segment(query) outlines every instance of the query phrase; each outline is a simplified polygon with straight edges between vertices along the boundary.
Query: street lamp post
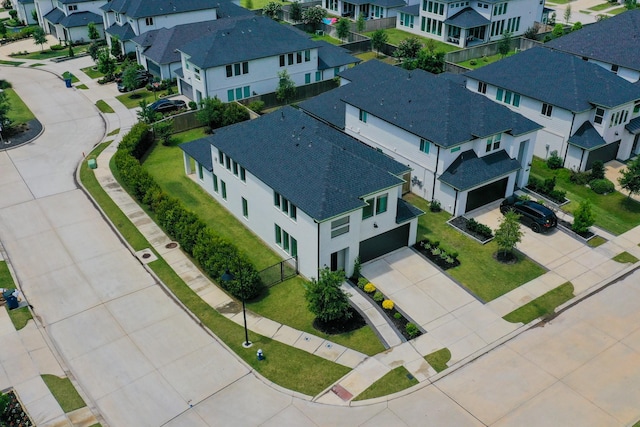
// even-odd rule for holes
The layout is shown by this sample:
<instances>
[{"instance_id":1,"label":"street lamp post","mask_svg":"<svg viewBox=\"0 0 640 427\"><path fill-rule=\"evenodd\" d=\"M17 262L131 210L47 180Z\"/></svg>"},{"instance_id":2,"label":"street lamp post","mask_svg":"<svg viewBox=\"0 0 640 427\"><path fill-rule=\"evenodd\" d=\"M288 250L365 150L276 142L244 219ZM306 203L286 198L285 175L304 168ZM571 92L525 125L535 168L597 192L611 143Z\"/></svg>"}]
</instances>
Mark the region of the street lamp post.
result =
<instances>
[{"instance_id":1,"label":"street lamp post","mask_svg":"<svg viewBox=\"0 0 640 427\"><path fill-rule=\"evenodd\" d=\"M240 273L238 280L240 285L241 291L241 296L243 315L244 324L245 340L242 345L246 348L252 347L252 343L249 341L248 334L246 315L245 298L245 292L244 283L242 279L242 274ZM236 279L234 275L230 271L229 269L226 269L225 273L221 276L221 280L225 282L230 282Z\"/></svg>"}]
</instances>

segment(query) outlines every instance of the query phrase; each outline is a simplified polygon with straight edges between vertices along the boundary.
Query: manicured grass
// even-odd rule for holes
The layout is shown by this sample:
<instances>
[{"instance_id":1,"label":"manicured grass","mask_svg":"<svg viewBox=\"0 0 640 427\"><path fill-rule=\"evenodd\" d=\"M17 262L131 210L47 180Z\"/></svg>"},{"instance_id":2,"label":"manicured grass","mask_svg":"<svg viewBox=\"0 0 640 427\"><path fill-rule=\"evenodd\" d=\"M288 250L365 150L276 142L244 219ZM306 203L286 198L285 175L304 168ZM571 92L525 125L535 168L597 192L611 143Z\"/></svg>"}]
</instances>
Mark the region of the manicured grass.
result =
<instances>
[{"instance_id":1,"label":"manicured grass","mask_svg":"<svg viewBox=\"0 0 640 427\"><path fill-rule=\"evenodd\" d=\"M446 273L470 290L485 302L496 298L545 273L545 269L521 254L517 252L518 262L511 264L506 264L499 262L492 257L498 250L495 240L483 245L457 231L445 222L452 216L444 211L437 213L430 212L428 202L414 194L409 194L404 198L427 213L419 217L417 240L427 238L440 241L443 248L449 251L455 251L459 253L460 266L447 270Z\"/></svg>"},{"instance_id":2,"label":"manicured grass","mask_svg":"<svg viewBox=\"0 0 640 427\"><path fill-rule=\"evenodd\" d=\"M628 10L624 7L620 7L608 11L606 12L607 14L616 15L620 14L627 11Z\"/></svg>"},{"instance_id":3,"label":"manicured grass","mask_svg":"<svg viewBox=\"0 0 640 427\"><path fill-rule=\"evenodd\" d=\"M95 68L94 70L95 66L89 66L91 67L86 67L81 69L81 71L91 78L94 79L100 78L104 76L105 75L96 69Z\"/></svg>"},{"instance_id":4,"label":"manicured grass","mask_svg":"<svg viewBox=\"0 0 640 427\"><path fill-rule=\"evenodd\" d=\"M115 129L107 134L107 136L111 136L116 135L120 132L120 128L116 128L118 129Z\"/></svg>"},{"instance_id":5,"label":"manicured grass","mask_svg":"<svg viewBox=\"0 0 640 427\"><path fill-rule=\"evenodd\" d=\"M45 65L47 64L41 63L33 63L35 64L30 64L29 67L40 67Z\"/></svg>"},{"instance_id":6,"label":"manicured grass","mask_svg":"<svg viewBox=\"0 0 640 427\"><path fill-rule=\"evenodd\" d=\"M566 282L558 287L533 300L521 307L505 315L503 319L512 323L520 323L527 324L536 319L554 312L555 308L568 301L574 297L574 287L570 282Z\"/></svg>"},{"instance_id":7,"label":"manicured grass","mask_svg":"<svg viewBox=\"0 0 640 427\"><path fill-rule=\"evenodd\" d=\"M23 307L16 309L10 310L9 311L5 303L5 307L16 330L19 330L25 327L27 323L32 317L31 313L27 307ZM6 261L0 261L0 288L15 289L16 287L7 265Z\"/></svg>"},{"instance_id":8,"label":"manicured grass","mask_svg":"<svg viewBox=\"0 0 640 427\"><path fill-rule=\"evenodd\" d=\"M76 88L79 89L83 90L87 90L89 88L84 84L79 84L81 85L77 85Z\"/></svg>"},{"instance_id":9,"label":"manicured grass","mask_svg":"<svg viewBox=\"0 0 640 427\"><path fill-rule=\"evenodd\" d=\"M397 61L395 58L380 54L374 51L370 51L368 52L362 53L354 55L363 61L377 60L393 65L397 63Z\"/></svg>"},{"instance_id":10,"label":"manicured grass","mask_svg":"<svg viewBox=\"0 0 640 427\"><path fill-rule=\"evenodd\" d=\"M252 10L260 9L264 8L264 6L272 0L241 0L240 5L245 8ZM279 2L282 6L291 3L287 1L288 2Z\"/></svg>"},{"instance_id":11,"label":"manicured grass","mask_svg":"<svg viewBox=\"0 0 640 427\"><path fill-rule=\"evenodd\" d=\"M581 201L588 200L592 203L592 210L595 216L595 225L617 235L623 233L640 224L640 204L617 191L604 195L597 194L587 187L574 184L569 179L571 172L567 169L550 170L543 159L533 157L531 175L543 179L557 176L556 188L567 192L566 197L571 200L571 204L565 205L561 208L570 213L577 209Z\"/></svg>"},{"instance_id":12,"label":"manicured grass","mask_svg":"<svg viewBox=\"0 0 640 427\"><path fill-rule=\"evenodd\" d=\"M25 63L25 62L14 61L4 60L0 60L0 64L3 65L19 66Z\"/></svg>"},{"instance_id":13,"label":"manicured grass","mask_svg":"<svg viewBox=\"0 0 640 427\"><path fill-rule=\"evenodd\" d=\"M123 94L116 97L119 101L123 103L126 107L130 109L139 107L140 102L145 99L149 104L160 98L168 92L164 91L154 92L149 91L145 88L141 88L134 91ZM172 88L173 94L177 93L177 86L173 86Z\"/></svg>"},{"instance_id":14,"label":"manicured grass","mask_svg":"<svg viewBox=\"0 0 640 427\"><path fill-rule=\"evenodd\" d=\"M10 109L7 115L14 123L14 124L25 123L35 118L34 114L31 111L12 88L7 88L9 89L4 89L4 93L6 94L10 104Z\"/></svg>"},{"instance_id":15,"label":"manicured grass","mask_svg":"<svg viewBox=\"0 0 640 427\"><path fill-rule=\"evenodd\" d=\"M102 113L114 113L114 111L111 106L110 106L103 100L98 100L95 105Z\"/></svg>"},{"instance_id":16,"label":"manicured grass","mask_svg":"<svg viewBox=\"0 0 640 427\"><path fill-rule=\"evenodd\" d=\"M414 378L410 379L406 376L410 374L404 366L399 366L389 372L366 389L353 400L356 401L371 399L384 396L404 390L418 383L418 381Z\"/></svg>"},{"instance_id":17,"label":"manicured grass","mask_svg":"<svg viewBox=\"0 0 640 427\"><path fill-rule=\"evenodd\" d=\"M631 264L638 262L638 258L637 258L633 255L625 251L613 257L613 260L620 263L633 263Z\"/></svg>"},{"instance_id":18,"label":"manicured grass","mask_svg":"<svg viewBox=\"0 0 640 427\"><path fill-rule=\"evenodd\" d=\"M503 58L501 54L493 55L481 58L473 59L465 61L457 64L459 65L468 68L472 69L476 69L481 67L498 61ZM515 54L515 51L510 51L505 57L511 56ZM475 65L470 64L474 60Z\"/></svg>"},{"instance_id":19,"label":"manicured grass","mask_svg":"<svg viewBox=\"0 0 640 427\"><path fill-rule=\"evenodd\" d=\"M45 49L47 50L33 52L25 54L21 54L9 55L16 58L20 58L38 60L43 60L60 57L67 56L68 52L68 49L57 50L55 51L49 49ZM79 51L74 50L75 53L79 53Z\"/></svg>"},{"instance_id":20,"label":"manicured grass","mask_svg":"<svg viewBox=\"0 0 640 427\"><path fill-rule=\"evenodd\" d=\"M612 7L612 4L607 2L606 2L588 8L589 10L594 11L601 11Z\"/></svg>"},{"instance_id":21,"label":"manicured grass","mask_svg":"<svg viewBox=\"0 0 640 427\"><path fill-rule=\"evenodd\" d=\"M384 30L388 37L388 43L396 46L403 40L409 38L417 38L424 45L428 40L433 40L428 38L419 36L412 33L407 32L394 28L389 29ZM460 50L460 47L438 41L434 40L435 41L436 51L440 51L449 52ZM369 33L363 33L368 37L372 37L373 32L367 32Z\"/></svg>"},{"instance_id":22,"label":"manicured grass","mask_svg":"<svg viewBox=\"0 0 640 427\"><path fill-rule=\"evenodd\" d=\"M424 357L428 364L433 367L436 372L441 372L449 367L447 364L451 358L451 354L449 348L443 348L441 349L429 354Z\"/></svg>"},{"instance_id":23,"label":"manicured grass","mask_svg":"<svg viewBox=\"0 0 640 427\"><path fill-rule=\"evenodd\" d=\"M320 41L325 41L331 44L335 45L339 45L343 43L343 41L339 39L334 38L326 34L321 36L313 34L312 36L310 33L312 40Z\"/></svg>"},{"instance_id":24,"label":"manicured grass","mask_svg":"<svg viewBox=\"0 0 640 427\"><path fill-rule=\"evenodd\" d=\"M0 261L0 288L15 288L15 284L11 275L6 261Z\"/></svg>"},{"instance_id":25,"label":"manicured grass","mask_svg":"<svg viewBox=\"0 0 640 427\"><path fill-rule=\"evenodd\" d=\"M591 239L587 241L587 245L593 248L597 247L607 242L607 239L604 238L600 236L596 236Z\"/></svg>"},{"instance_id":26,"label":"manicured grass","mask_svg":"<svg viewBox=\"0 0 640 427\"><path fill-rule=\"evenodd\" d=\"M65 413L68 413L86 406L86 404L71 382L68 378L60 378L54 375L45 374L41 376L43 380Z\"/></svg>"}]
</instances>

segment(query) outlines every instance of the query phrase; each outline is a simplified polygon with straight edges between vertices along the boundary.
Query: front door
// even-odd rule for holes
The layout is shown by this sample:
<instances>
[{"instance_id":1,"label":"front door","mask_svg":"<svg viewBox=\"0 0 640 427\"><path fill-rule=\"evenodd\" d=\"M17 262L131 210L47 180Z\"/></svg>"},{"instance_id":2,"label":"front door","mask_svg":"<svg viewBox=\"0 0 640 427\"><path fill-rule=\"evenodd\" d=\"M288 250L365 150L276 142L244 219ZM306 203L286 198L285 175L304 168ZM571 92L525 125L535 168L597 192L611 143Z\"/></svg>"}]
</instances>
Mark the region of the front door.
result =
<instances>
[{"instance_id":1,"label":"front door","mask_svg":"<svg viewBox=\"0 0 640 427\"><path fill-rule=\"evenodd\" d=\"M346 255L348 248L346 248L339 251L335 252L331 254L331 268L330 266L331 271L345 270Z\"/></svg>"}]
</instances>

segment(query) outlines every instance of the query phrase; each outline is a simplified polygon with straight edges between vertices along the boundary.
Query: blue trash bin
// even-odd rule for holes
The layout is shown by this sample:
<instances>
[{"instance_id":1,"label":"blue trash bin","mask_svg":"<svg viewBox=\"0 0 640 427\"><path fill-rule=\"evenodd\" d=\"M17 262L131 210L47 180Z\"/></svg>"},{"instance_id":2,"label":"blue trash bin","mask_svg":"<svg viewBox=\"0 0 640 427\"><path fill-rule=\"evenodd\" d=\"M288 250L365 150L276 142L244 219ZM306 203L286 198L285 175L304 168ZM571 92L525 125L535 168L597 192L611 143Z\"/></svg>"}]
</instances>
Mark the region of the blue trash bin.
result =
<instances>
[{"instance_id":1,"label":"blue trash bin","mask_svg":"<svg viewBox=\"0 0 640 427\"><path fill-rule=\"evenodd\" d=\"M7 306L10 310L13 309L18 308L19 303L18 302L17 298L13 295L14 289L7 289L3 294L3 298L4 298L7 304Z\"/></svg>"},{"instance_id":2,"label":"blue trash bin","mask_svg":"<svg viewBox=\"0 0 640 427\"><path fill-rule=\"evenodd\" d=\"M70 78L68 79L64 79L66 87L69 88L73 87L72 86L72 79Z\"/></svg>"}]
</instances>

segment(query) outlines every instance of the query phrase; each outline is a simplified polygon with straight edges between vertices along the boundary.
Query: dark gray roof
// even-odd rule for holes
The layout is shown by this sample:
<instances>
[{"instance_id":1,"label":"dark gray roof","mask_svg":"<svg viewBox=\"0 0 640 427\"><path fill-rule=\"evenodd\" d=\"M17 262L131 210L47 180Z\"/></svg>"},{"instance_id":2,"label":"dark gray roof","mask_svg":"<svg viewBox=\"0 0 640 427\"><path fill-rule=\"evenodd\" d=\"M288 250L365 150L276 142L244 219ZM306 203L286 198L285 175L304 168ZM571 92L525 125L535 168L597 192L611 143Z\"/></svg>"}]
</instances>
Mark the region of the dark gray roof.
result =
<instances>
[{"instance_id":1,"label":"dark gray roof","mask_svg":"<svg viewBox=\"0 0 640 427\"><path fill-rule=\"evenodd\" d=\"M491 22L481 15L471 7L466 7L449 18L444 21L445 24L454 26L465 29L483 26L487 25Z\"/></svg>"},{"instance_id":2,"label":"dark gray roof","mask_svg":"<svg viewBox=\"0 0 640 427\"><path fill-rule=\"evenodd\" d=\"M586 25L581 29L573 32L544 44L545 47L570 53L579 56L597 60L627 68L640 71L640 9L634 9L590 25ZM618 35L613 43L612 37Z\"/></svg>"},{"instance_id":3,"label":"dark gray roof","mask_svg":"<svg viewBox=\"0 0 640 427\"><path fill-rule=\"evenodd\" d=\"M424 214L425 212L415 206L404 200L399 198L398 201L396 215L396 223L400 224L408 221L416 217Z\"/></svg>"},{"instance_id":4,"label":"dark gray roof","mask_svg":"<svg viewBox=\"0 0 640 427\"><path fill-rule=\"evenodd\" d=\"M625 129L627 129L630 133L635 135L640 133L640 116L631 120L625 125Z\"/></svg>"},{"instance_id":5,"label":"dark gray roof","mask_svg":"<svg viewBox=\"0 0 640 427\"><path fill-rule=\"evenodd\" d=\"M449 80L454 82L464 87L466 87L466 76L463 74L454 73L450 72L444 72L436 75L438 76L436 77L443 79Z\"/></svg>"},{"instance_id":6,"label":"dark gray roof","mask_svg":"<svg viewBox=\"0 0 640 427\"><path fill-rule=\"evenodd\" d=\"M415 5L411 5L403 7L398 9L398 12L408 14L408 15L419 16L420 6L420 4L413 4Z\"/></svg>"},{"instance_id":7,"label":"dark gray roof","mask_svg":"<svg viewBox=\"0 0 640 427\"><path fill-rule=\"evenodd\" d=\"M216 147L236 161L268 186L282 195L317 221L322 221L365 206L362 197L399 185L404 181L399 176L410 169L406 166L362 143L292 107L285 108L257 119L218 129L211 136L189 143ZM206 156L205 152L189 147L191 152ZM205 159L195 158L199 162Z\"/></svg>"},{"instance_id":8,"label":"dark gray roof","mask_svg":"<svg viewBox=\"0 0 640 427\"><path fill-rule=\"evenodd\" d=\"M116 36L122 41L127 41L132 39L136 37L136 35L129 23L123 25L119 25L115 24L110 27L105 32L111 36Z\"/></svg>"},{"instance_id":9,"label":"dark gray roof","mask_svg":"<svg viewBox=\"0 0 640 427\"><path fill-rule=\"evenodd\" d=\"M369 0L369 4L387 8L391 8L402 7L406 5L406 2L403 0Z\"/></svg>"},{"instance_id":10,"label":"dark gray roof","mask_svg":"<svg viewBox=\"0 0 640 427\"><path fill-rule=\"evenodd\" d=\"M18 3L23 4L33 4L34 2L34 0L18 0Z\"/></svg>"},{"instance_id":11,"label":"dark gray roof","mask_svg":"<svg viewBox=\"0 0 640 427\"><path fill-rule=\"evenodd\" d=\"M318 69L321 70L334 68L349 64L356 64L362 61L361 60L351 55L348 50L331 44L325 41L316 41L318 49Z\"/></svg>"},{"instance_id":12,"label":"dark gray roof","mask_svg":"<svg viewBox=\"0 0 640 427\"><path fill-rule=\"evenodd\" d=\"M573 135L569 137L568 142L569 144L588 150L592 150L600 147L606 144L606 142L589 121L585 121Z\"/></svg>"},{"instance_id":13,"label":"dark gray roof","mask_svg":"<svg viewBox=\"0 0 640 427\"><path fill-rule=\"evenodd\" d=\"M190 57L189 62L203 69L234 63L313 48L317 46L316 42L291 30L289 26L280 24L269 18L262 16L255 16L250 19L237 19L233 21L233 26L229 28L212 32L179 48L179 50Z\"/></svg>"},{"instance_id":14,"label":"dark gray roof","mask_svg":"<svg viewBox=\"0 0 640 427\"><path fill-rule=\"evenodd\" d=\"M640 88L595 64L583 60L575 56L540 47L535 47L466 73L468 77L488 83L574 112L581 112L591 109L593 104L611 108L640 98Z\"/></svg>"},{"instance_id":15,"label":"dark gray roof","mask_svg":"<svg viewBox=\"0 0 640 427\"><path fill-rule=\"evenodd\" d=\"M60 23L63 27L68 28L80 27L87 26L90 22L102 25L103 21L102 16L96 14L92 12L86 11L81 12L77 12L67 16L60 21Z\"/></svg>"},{"instance_id":16,"label":"dark gray roof","mask_svg":"<svg viewBox=\"0 0 640 427\"><path fill-rule=\"evenodd\" d=\"M217 19L221 19L231 17L244 16L255 15L255 13L236 4L231 1L227 0L223 0L217 3L216 2L217 15Z\"/></svg>"},{"instance_id":17,"label":"dark gray roof","mask_svg":"<svg viewBox=\"0 0 640 427\"><path fill-rule=\"evenodd\" d=\"M95 1L97 0L57 0L62 4L73 4L89 2Z\"/></svg>"},{"instance_id":18,"label":"dark gray roof","mask_svg":"<svg viewBox=\"0 0 640 427\"><path fill-rule=\"evenodd\" d=\"M50 22L55 25L55 24L59 24L62 19L65 18L65 13L60 10L56 8L54 8L44 16L44 19Z\"/></svg>"},{"instance_id":19,"label":"dark gray roof","mask_svg":"<svg viewBox=\"0 0 640 427\"><path fill-rule=\"evenodd\" d=\"M185 143L180 145L180 148L191 157L197 160L206 170L210 172L213 170L211 150L211 145L200 140L197 140Z\"/></svg>"},{"instance_id":20,"label":"dark gray roof","mask_svg":"<svg viewBox=\"0 0 640 427\"><path fill-rule=\"evenodd\" d=\"M210 0L184 0L180 1L170 0L111 0L101 7L104 11L116 12L132 18L142 18L163 15L167 15L202 10L212 9L216 8L216 3Z\"/></svg>"},{"instance_id":21,"label":"dark gray roof","mask_svg":"<svg viewBox=\"0 0 640 427\"><path fill-rule=\"evenodd\" d=\"M469 150L460 154L457 158L438 179L452 187L460 191L465 191L474 187L496 180L520 169L520 164L517 160L510 158L506 151L502 150L479 158L473 150Z\"/></svg>"},{"instance_id":22,"label":"dark gray roof","mask_svg":"<svg viewBox=\"0 0 640 427\"><path fill-rule=\"evenodd\" d=\"M344 79L350 81L357 81L370 76L372 74L384 73L388 77L395 69L400 76L402 73L401 67L391 67L383 62L375 59L373 60L367 61L361 64L357 67L350 68L340 73L339 76Z\"/></svg>"}]
</instances>

